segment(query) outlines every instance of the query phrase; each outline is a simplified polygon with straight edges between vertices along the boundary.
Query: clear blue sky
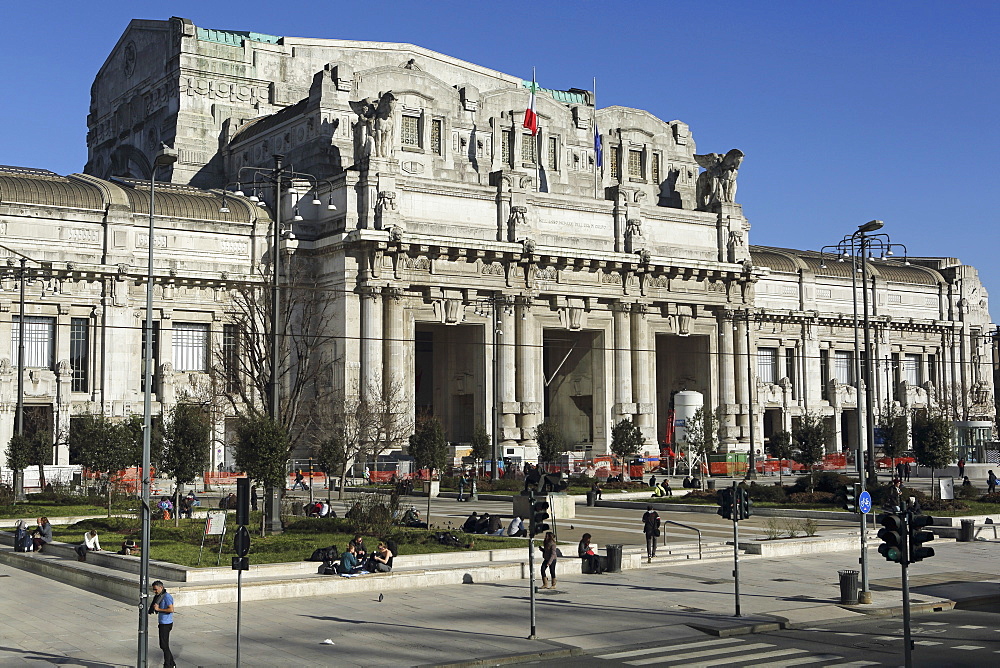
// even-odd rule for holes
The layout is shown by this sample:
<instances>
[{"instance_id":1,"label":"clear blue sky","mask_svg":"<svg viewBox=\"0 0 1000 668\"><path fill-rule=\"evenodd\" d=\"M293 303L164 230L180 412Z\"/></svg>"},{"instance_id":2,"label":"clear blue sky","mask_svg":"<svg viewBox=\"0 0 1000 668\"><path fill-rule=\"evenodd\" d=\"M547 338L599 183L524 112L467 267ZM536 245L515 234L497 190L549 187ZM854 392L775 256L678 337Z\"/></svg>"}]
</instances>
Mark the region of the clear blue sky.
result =
<instances>
[{"instance_id":1,"label":"clear blue sky","mask_svg":"<svg viewBox=\"0 0 1000 668\"><path fill-rule=\"evenodd\" d=\"M92 79L131 18L188 17L200 26L294 36L409 42L525 78L535 65L541 86L589 88L598 77L598 106L621 105L645 109L664 120L681 119L690 125L700 152L722 152L737 146L747 154L739 178L739 199L752 225L751 243L819 250L872 218L883 219L894 242L906 243L912 255L951 255L977 267L991 292L1000 300L1000 269L994 261L1000 239L992 164L974 156L999 155L1000 2L688 2L639 0L631 3L587 2L320 2L243 0L239 2L5 2L0 65L6 98L0 109L0 163L46 168L64 174L82 170L86 160L86 117Z\"/></svg>"}]
</instances>

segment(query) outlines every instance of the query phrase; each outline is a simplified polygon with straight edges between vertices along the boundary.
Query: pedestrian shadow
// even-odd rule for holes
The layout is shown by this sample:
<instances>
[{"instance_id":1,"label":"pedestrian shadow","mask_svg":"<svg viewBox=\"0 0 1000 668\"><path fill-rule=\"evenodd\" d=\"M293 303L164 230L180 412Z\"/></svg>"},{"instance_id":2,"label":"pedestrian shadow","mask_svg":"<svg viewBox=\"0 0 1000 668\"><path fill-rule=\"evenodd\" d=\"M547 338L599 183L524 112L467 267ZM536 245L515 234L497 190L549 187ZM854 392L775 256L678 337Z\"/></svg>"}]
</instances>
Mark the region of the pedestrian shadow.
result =
<instances>
[{"instance_id":1,"label":"pedestrian shadow","mask_svg":"<svg viewBox=\"0 0 1000 668\"><path fill-rule=\"evenodd\" d=\"M6 652L18 654L23 661L38 661L56 665L79 666L83 668L116 668L123 664L118 664L80 659L69 656L43 652L0 646L0 652Z\"/></svg>"}]
</instances>

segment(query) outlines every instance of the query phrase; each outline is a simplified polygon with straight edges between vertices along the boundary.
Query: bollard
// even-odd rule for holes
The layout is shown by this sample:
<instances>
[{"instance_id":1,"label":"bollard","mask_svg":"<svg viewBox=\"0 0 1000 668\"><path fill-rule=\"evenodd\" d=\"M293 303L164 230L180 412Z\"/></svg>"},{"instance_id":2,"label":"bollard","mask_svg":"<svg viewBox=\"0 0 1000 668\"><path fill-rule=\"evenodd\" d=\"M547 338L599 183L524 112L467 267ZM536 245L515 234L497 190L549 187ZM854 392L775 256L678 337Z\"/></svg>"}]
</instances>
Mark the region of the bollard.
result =
<instances>
[{"instance_id":1,"label":"bollard","mask_svg":"<svg viewBox=\"0 0 1000 668\"><path fill-rule=\"evenodd\" d=\"M840 597L840 603L844 605L858 605L858 579L859 571L853 570L843 570L839 572L841 596Z\"/></svg>"},{"instance_id":2,"label":"bollard","mask_svg":"<svg viewBox=\"0 0 1000 668\"><path fill-rule=\"evenodd\" d=\"M710 490L715 490L716 488L716 480L712 479L708 479L707 482L707 489Z\"/></svg>"},{"instance_id":3,"label":"bollard","mask_svg":"<svg viewBox=\"0 0 1000 668\"><path fill-rule=\"evenodd\" d=\"M596 500L597 496L596 492L588 491L586 497L586 505L589 507L594 507L596 504Z\"/></svg>"}]
</instances>

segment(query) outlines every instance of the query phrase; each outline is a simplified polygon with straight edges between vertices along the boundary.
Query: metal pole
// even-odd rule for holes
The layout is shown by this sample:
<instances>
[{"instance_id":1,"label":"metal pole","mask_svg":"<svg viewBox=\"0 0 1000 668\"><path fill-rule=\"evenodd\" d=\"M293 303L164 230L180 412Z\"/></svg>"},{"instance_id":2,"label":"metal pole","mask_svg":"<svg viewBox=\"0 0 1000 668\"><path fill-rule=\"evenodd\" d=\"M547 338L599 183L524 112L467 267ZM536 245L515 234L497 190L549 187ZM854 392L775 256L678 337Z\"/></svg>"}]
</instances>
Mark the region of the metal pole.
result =
<instances>
[{"instance_id":1,"label":"metal pole","mask_svg":"<svg viewBox=\"0 0 1000 668\"><path fill-rule=\"evenodd\" d=\"M147 610L150 538L150 480L149 473L151 454L151 405L152 357L153 261L154 246L155 180L157 161L154 159L150 175L150 199L149 208L146 298L144 362L144 384L143 393L144 399L142 455L140 478L141 482L141 510L142 514L141 531L139 584L139 629L137 666L141 668L147 666L148 654L148 617Z\"/></svg>"},{"instance_id":2,"label":"metal pole","mask_svg":"<svg viewBox=\"0 0 1000 668\"><path fill-rule=\"evenodd\" d=\"M279 344L278 333L280 318L279 312L280 302L279 290L280 284L280 237L281 233L282 197L281 183L283 155L275 154L274 159L273 179L275 186L275 219L273 224L272 245L272 264L270 350L271 364L269 384L269 402L268 407L269 417L277 424L279 416L278 387ZM280 492L272 485L265 489L266 504L265 515L268 528L272 533L281 531L280 516L276 517L275 508L277 504L276 495Z\"/></svg>"},{"instance_id":3,"label":"metal pole","mask_svg":"<svg viewBox=\"0 0 1000 668\"><path fill-rule=\"evenodd\" d=\"M756 479L755 432L753 393L754 384L752 378L751 337L751 327L750 312L748 308L745 312L746 316L747 371L748 393L749 454L749 468L748 477L752 479Z\"/></svg>"},{"instance_id":4,"label":"metal pole","mask_svg":"<svg viewBox=\"0 0 1000 668\"><path fill-rule=\"evenodd\" d=\"M499 310L501 306L501 298L498 293L492 299L493 319L492 361L493 365L493 406L492 463L491 480L495 481L498 476L498 444L500 423L498 363L498 345L502 332L500 328L500 319Z\"/></svg>"},{"instance_id":5,"label":"metal pole","mask_svg":"<svg viewBox=\"0 0 1000 668\"><path fill-rule=\"evenodd\" d=\"M856 468L859 474L860 491L866 491L865 451L864 447L865 439L865 424L862 420L861 403L862 392L861 353L858 328L857 287L857 258L852 244L852 292L855 357L854 363L857 415L857 429ZM870 604L872 600L869 587L867 545L867 513L860 512L859 516L861 583L861 591L858 599L861 604Z\"/></svg>"},{"instance_id":6,"label":"metal pole","mask_svg":"<svg viewBox=\"0 0 1000 668\"><path fill-rule=\"evenodd\" d=\"M311 456L309 459L309 502L311 506L314 503L313 480L313 459Z\"/></svg>"},{"instance_id":7,"label":"metal pole","mask_svg":"<svg viewBox=\"0 0 1000 668\"><path fill-rule=\"evenodd\" d=\"M909 548L909 529L912 519L912 512L907 511L899 515L904 522L901 534L903 549L901 562L902 570L902 593L904 637L904 663L907 668L912 668L911 612L910 607L908 576Z\"/></svg>"},{"instance_id":8,"label":"metal pole","mask_svg":"<svg viewBox=\"0 0 1000 668\"><path fill-rule=\"evenodd\" d=\"M236 664L237 668L241 665L241 656L240 652L241 648L241 619L242 597L242 563L241 567L238 571L237 594L237 609L236 632Z\"/></svg>"},{"instance_id":9,"label":"metal pole","mask_svg":"<svg viewBox=\"0 0 1000 668\"><path fill-rule=\"evenodd\" d=\"M739 568L739 547L738 518L739 506L737 494L737 484L734 480L732 490L731 512L733 520L734 542L734 571L733 571L735 587L735 616L741 618Z\"/></svg>"},{"instance_id":10,"label":"metal pole","mask_svg":"<svg viewBox=\"0 0 1000 668\"><path fill-rule=\"evenodd\" d=\"M529 546L529 589L530 611L530 632L528 639L536 639L536 616L535 583L534 550L534 541L533 537L529 537L528 548ZM534 493L530 497L529 505L533 508L534 504Z\"/></svg>"},{"instance_id":11,"label":"metal pole","mask_svg":"<svg viewBox=\"0 0 1000 668\"><path fill-rule=\"evenodd\" d=\"M18 335L19 339L17 357L17 365L18 369L17 378L16 421L16 432L19 437L24 435L24 383L25 361L25 304L26 258L22 255L19 260L20 264L19 308ZM22 501L26 500L24 489L24 469L15 471L17 500Z\"/></svg>"},{"instance_id":12,"label":"metal pole","mask_svg":"<svg viewBox=\"0 0 1000 668\"><path fill-rule=\"evenodd\" d=\"M866 285L868 240L865 231L860 231L860 236L862 292L863 298L864 344L864 379L868 464L868 473L870 484L877 484L877 476L875 468L874 449L874 418L873 399L871 389L872 380L871 375L871 335L869 317L869 299Z\"/></svg>"}]
</instances>

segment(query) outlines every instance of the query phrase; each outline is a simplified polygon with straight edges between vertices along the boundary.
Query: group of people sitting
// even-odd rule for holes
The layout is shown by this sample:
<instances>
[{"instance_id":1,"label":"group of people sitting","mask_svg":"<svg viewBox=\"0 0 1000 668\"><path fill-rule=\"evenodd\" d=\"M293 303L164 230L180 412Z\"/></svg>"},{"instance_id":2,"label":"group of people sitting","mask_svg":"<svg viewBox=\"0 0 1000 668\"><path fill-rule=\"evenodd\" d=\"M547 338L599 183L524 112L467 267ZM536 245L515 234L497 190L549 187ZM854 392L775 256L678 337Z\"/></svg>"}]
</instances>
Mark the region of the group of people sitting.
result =
<instances>
[{"instance_id":1,"label":"group of people sitting","mask_svg":"<svg viewBox=\"0 0 1000 668\"><path fill-rule=\"evenodd\" d=\"M332 518L336 518L337 514L325 500L318 500L313 503L308 503L303 504L303 509L307 517Z\"/></svg>"},{"instance_id":2,"label":"group of people sitting","mask_svg":"<svg viewBox=\"0 0 1000 668\"><path fill-rule=\"evenodd\" d=\"M698 489L702 486L699 478L695 476L696 477L685 476L685 477L682 483L683 488L690 489Z\"/></svg>"},{"instance_id":3,"label":"group of people sitting","mask_svg":"<svg viewBox=\"0 0 1000 668\"><path fill-rule=\"evenodd\" d=\"M673 496L673 491L670 485L669 479L665 478L661 481L657 481L655 476L652 476L649 484L653 489L652 497L662 497Z\"/></svg>"},{"instance_id":4,"label":"group of people sitting","mask_svg":"<svg viewBox=\"0 0 1000 668\"><path fill-rule=\"evenodd\" d=\"M485 511L481 517L475 510L462 525L462 531L466 533L513 537L527 537L527 530L521 517L515 515L505 528L501 515L495 514L491 515Z\"/></svg>"},{"instance_id":5,"label":"group of people sitting","mask_svg":"<svg viewBox=\"0 0 1000 668\"><path fill-rule=\"evenodd\" d=\"M52 526L47 517L37 517L35 529L29 531L27 522L19 519L15 525L15 551L22 552L28 552L32 551L41 552L45 546L53 541Z\"/></svg>"},{"instance_id":6,"label":"group of people sitting","mask_svg":"<svg viewBox=\"0 0 1000 668\"><path fill-rule=\"evenodd\" d=\"M340 554L338 560L336 548L332 547L325 550L317 550L312 559L318 561L317 554L321 552L323 563L319 568L319 574L361 575L376 572L391 573L394 557L398 547L390 540L379 541L375 549L370 552L365 544L363 535L357 533L348 544L346 550Z\"/></svg>"}]
</instances>

